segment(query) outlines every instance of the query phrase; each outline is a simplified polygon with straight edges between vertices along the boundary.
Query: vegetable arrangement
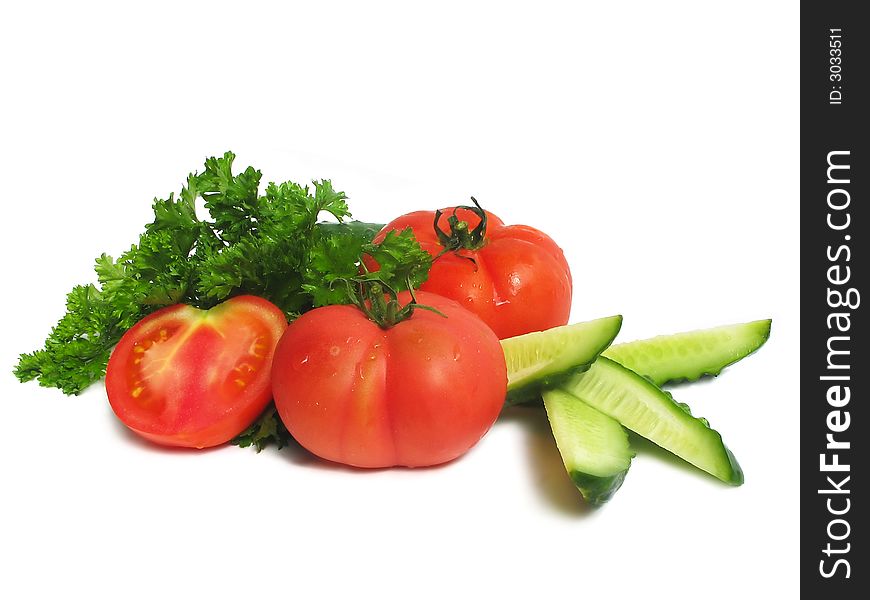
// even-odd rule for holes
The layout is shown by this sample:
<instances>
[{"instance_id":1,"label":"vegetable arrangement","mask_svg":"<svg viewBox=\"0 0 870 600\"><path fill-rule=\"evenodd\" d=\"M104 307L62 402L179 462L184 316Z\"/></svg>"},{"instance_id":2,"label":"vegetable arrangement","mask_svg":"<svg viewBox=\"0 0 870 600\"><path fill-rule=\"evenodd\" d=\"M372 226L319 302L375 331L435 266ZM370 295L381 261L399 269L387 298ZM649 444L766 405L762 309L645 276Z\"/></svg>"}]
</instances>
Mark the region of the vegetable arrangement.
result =
<instances>
[{"instance_id":1,"label":"vegetable arrangement","mask_svg":"<svg viewBox=\"0 0 870 600\"><path fill-rule=\"evenodd\" d=\"M726 483L739 486L744 474L719 434L661 387L713 375L757 350L769 337L770 320L684 333L611 346L623 321L618 315L567 326L572 298L571 272L561 248L545 234L529 226L509 225L477 204L410 213L383 226L351 221L345 195L324 179L308 186L269 183L260 195L260 172L250 167L234 175L232 153L206 160L204 172L191 174L179 195L154 200L154 218L136 244L116 259L103 254L95 262L98 284L77 285L67 296L67 311L51 332L43 348L20 356L15 375L75 395L105 375L107 395L114 413L132 431L157 444L202 448L230 442L243 447L285 446L291 438L319 457L359 467L422 466L447 462L465 453L485 435L505 404L542 403L569 475L587 502L600 506L620 488L634 455L625 429L630 429ZM319 221L327 213L335 222Z\"/></svg>"}]
</instances>

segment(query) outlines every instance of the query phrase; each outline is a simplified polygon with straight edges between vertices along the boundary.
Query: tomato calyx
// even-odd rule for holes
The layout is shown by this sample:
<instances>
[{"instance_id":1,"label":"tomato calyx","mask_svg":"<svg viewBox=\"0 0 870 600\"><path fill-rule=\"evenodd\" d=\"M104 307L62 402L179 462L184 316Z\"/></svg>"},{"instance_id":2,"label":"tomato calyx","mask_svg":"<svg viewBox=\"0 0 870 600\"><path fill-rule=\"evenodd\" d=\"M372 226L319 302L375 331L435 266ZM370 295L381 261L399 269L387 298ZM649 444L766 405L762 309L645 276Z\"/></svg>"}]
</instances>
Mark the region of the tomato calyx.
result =
<instances>
[{"instance_id":1,"label":"tomato calyx","mask_svg":"<svg viewBox=\"0 0 870 600\"><path fill-rule=\"evenodd\" d=\"M349 294L354 305L360 309L366 316L370 320L385 330L411 317L415 309L429 310L447 319L446 315L434 307L417 302L410 279L405 280L412 300L402 307L398 299L398 293L394 288L375 278L358 277L346 281Z\"/></svg>"},{"instance_id":2,"label":"tomato calyx","mask_svg":"<svg viewBox=\"0 0 870 600\"><path fill-rule=\"evenodd\" d=\"M453 213L446 218L450 230L448 234L438 225L444 213L441 209L436 210L433 224L439 243L443 246L443 250L435 257L436 259L446 253L464 250L474 251L480 249L486 243L487 214L480 206L477 200L472 195L471 200L475 206L458 206L453 209ZM474 229L469 229L469 223L456 217L456 212L459 208L469 210L479 217L479 223ZM472 261L476 264L473 258L456 254Z\"/></svg>"}]
</instances>

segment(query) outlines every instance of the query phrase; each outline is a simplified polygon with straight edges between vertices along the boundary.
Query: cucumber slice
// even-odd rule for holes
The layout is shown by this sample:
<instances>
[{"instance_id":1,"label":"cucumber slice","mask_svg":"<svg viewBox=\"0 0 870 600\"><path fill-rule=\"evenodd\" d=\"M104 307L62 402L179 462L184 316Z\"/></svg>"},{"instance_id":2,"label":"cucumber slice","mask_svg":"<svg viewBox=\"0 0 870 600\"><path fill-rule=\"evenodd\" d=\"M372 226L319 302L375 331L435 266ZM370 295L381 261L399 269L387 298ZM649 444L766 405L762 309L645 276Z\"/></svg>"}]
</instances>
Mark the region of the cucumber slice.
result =
<instances>
[{"instance_id":1,"label":"cucumber slice","mask_svg":"<svg viewBox=\"0 0 870 600\"><path fill-rule=\"evenodd\" d=\"M661 336L612 346L605 351L603 355L648 378L657 385L682 381L694 381L704 376L716 376L726 367L753 353L765 343L770 334L771 320L763 320Z\"/></svg>"},{"instance_id":2,"label":"cucumber slice","mask_svg":"<svg viewBox=\"0 0 870 600\"><path fill-rule=\"evenodd\" d=\"M622 320L621 314L586 322L562 326L505 339L501 341L506 360L508 379L508 404L515 404L536 398L543 389L555 386L561 380L586 369L615 338L621 326Z\"/></svg>"},{"instance_id":3,"label":"cucumber slice","mask_svg":"<svg viewBox=\"0 0 870 600\"><path fill-rule=\"evenodd\" d=\"M588 405L579 398L560 389L543 391L544 403L557 446L570 477L586 501L594 506L602 505L619 489L630 466L634 453L630 447L627 433L617 421Z\"/></svg>"},{"instance_id":4,"label":"cucumber slice","mask_svg":"<svg viewBox=\"0 0 870 600\"><path fill-rule=\"evenodd\" d=\"M638 374L607 358L601 356L588 371L573 377L561 386L564 390L575 395L591 406L617 420L624 426L725 482L734 485L743 484L743 473L734 456L724 444L719 433L710 428L706 420L693 417L685 406L675 402L671 396Z\"/></svg>"}]
</instances>

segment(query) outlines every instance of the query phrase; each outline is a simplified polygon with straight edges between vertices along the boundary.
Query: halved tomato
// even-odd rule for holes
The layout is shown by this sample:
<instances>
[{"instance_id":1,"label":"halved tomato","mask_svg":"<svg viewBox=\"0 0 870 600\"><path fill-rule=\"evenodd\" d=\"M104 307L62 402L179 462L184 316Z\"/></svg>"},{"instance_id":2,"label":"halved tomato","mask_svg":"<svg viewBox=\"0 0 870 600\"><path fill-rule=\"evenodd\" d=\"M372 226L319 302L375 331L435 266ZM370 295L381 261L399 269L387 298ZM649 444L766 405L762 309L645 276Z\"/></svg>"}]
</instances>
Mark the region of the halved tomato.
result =
<instances>
[{"instance_id":1,"label":"halved tomato","mask_svg":"<svg viewBox=\"0 0 870 600\"><path fill-rule=\"evenodd\" d=\"M124 334L110 357L106 375L106 390L112 409L121 421L136 433L154 442L165 445L201 448L218 445L232 439L252 423L265 408L271 397L270 370L275 347L288 324L281 310L267 300L253 296L237 296L207 311L182 304L171 306L149 315Z\"/></svg>"}]
</instances>

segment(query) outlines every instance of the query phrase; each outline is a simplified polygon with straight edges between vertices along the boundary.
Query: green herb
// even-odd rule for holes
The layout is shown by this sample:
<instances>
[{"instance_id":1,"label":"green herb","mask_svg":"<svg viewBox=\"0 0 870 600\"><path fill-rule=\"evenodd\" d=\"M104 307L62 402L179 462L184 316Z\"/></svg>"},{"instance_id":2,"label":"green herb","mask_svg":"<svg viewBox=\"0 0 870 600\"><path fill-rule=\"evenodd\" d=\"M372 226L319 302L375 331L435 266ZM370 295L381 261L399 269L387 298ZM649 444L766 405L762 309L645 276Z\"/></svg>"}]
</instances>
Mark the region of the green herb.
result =
<instances>
[{"instance_id":1,"label":"green herb","mask_svg":"<svg viewBox=\"0 0 870 600\"><path fill-rule=\"evenodd\" d=\"M253 446L259 452L271 445L275 445L279 450L294 442L277 412L273 402L267 408L254 423L236 437L230 443L244 448Z\"/></svg>"},{"instance_id":2,"label":"green herb","mask_svg":"<svg viewBox=\"0 0 870 600\"><path fill-rule=\"evenodd\" d=\"M126 330L156 309L181 302L206 309L234 295L247 294L262 296L279 306L290 319L315 306L349 302L347 286L336 283L358 275L361 255L369 252L384 268L374 275L395 288L405 287L406 277L416 286L426 279L431 261L408 230L376 244L370 243L380 225L343 221L350 216L344 192L336 191L329 180L314 181L311 188L291 182L267 185L264 194L260 195L261 172L251 167L234 175L232 168L235 155L228 151L222 157L206 159L204 172L191 174L179 195L153 201L154 217L135 245L115 259L105 254L96 259L97 284L76 285L67 297L67 311L47 337L44 348L21 355L14 373L22 382L38 378L40 385L59 388L68 394L77 394L103 376L111 350ZM280 439L279 424L270 423L266 411L261 431L247 443L262 447L258 439ZM197 218L196 200L202 198L209 218ZM330 213L338 223L318 223L321 213Z\"/></svg>"}]
</instances>

